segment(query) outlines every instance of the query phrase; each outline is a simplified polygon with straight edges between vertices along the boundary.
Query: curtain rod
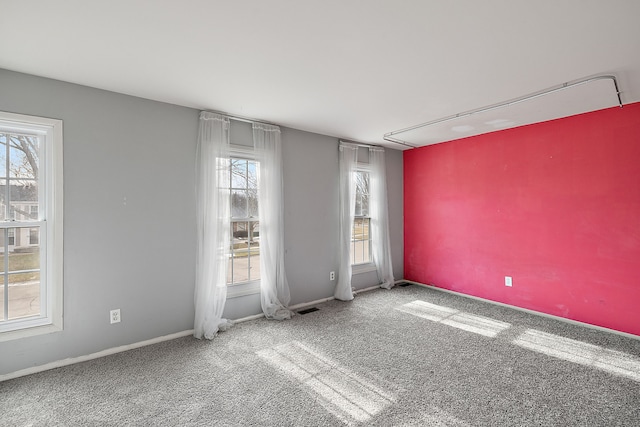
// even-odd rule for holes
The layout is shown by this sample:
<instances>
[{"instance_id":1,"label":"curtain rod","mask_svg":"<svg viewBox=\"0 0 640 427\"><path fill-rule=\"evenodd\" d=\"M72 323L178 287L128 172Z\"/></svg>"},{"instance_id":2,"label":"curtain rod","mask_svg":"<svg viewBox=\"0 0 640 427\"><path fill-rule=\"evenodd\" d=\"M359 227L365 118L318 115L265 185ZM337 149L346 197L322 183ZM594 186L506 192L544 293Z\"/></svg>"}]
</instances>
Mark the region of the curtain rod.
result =
<instances>
[{"instance_id":1,"label":"curtain rod","mask_svg":"<svg viewBox=\"0 0 640 427\"><path fill-rule=\"evenodd\" d=\"M273 123L265 121L239 116L234 115L219 111L211 110L200 110L203 111L222 115L232 120L248 123L258 123L275 126L281 127L281 125L277 125ZM340 139L339 138L339 142L343 142L367 148L371 147L378 148L384 148L380 145L368 144ZM399 140L393 140L389 139L389 141L394 143L403 145L408 147L415 148L415 147L404 142Z\"/></svg>"},{"instance_id":2,"label":"curtain rod","mask_svg":"<svg viewBox=\"0 0 640 427\"><path fill-rule=\"evenodd\" d=\"M360 147L369 148L373 147L374 148L384 148L378 145L368 144L357 142L353 142L348 140L340 139L339 138L339 142L342 143L344 142L345 143L353 145Z\"/></svg>"},{"instance_id":3,"label":"curtain rod","mask_svg":"<svg viewBox=\"0 0 640 427\"><path fill-rule=\"evenodd\" d=\"M424 127L479 113L484 112L503 107L512 105L565 89L603 79L609 79L613 81L614 87L620 108L623 106L617 81L615 75L600 75L581 79L565 83L546 89L506 101L488 106L466 111L442 118L422 123L394 131L384 134L383 139L387 141L407 145L416 148L396 138L391 138L391 136Z\"/></svg>"},{"instance_id":4,"label":"curtain rod","mask_svg":"<svg viewBox=\"0 0 640 427\"><path fill-rule=\"evenodd\" d=\"M232 115L224 112L209 110L202 110L204 111L222 115L232 120L244 122L249 123L258 123L276 126L280 127L281 126L276 124L260 120L253 119L245 117ZM342 139L339 139L339 142L343 142L367 148L370 147L378 148L382 148L381 146L350 141ZM402 143L404 145L408 145L403 143Z\"/></svg>"},{"instance_id":5,"label":"curtain rod","mask_svg":"<svg viewBox=\"0 0 640 427\"><path fill-rule=\"evenodd\" d=\"M203 111L222 115L232 120L244 122L249 123L258 123L276 126L281 126L270 122L239 116L229 114L224 112L212 110L201 110Z\"/></svg>"}]
</instances>

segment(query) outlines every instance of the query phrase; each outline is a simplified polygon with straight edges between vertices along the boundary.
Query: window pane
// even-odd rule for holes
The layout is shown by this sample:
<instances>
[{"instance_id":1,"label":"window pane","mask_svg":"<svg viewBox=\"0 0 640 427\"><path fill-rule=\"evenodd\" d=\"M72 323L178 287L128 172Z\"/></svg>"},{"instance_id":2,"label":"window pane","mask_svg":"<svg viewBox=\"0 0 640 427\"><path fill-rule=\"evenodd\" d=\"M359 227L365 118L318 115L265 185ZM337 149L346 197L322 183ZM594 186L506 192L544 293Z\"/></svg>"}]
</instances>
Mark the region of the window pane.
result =
<instances>
[{"instance_id":1,"label":"window pane","mask_svg":"<svg viewBox=\"0 0 640 427\"><path fill-rule=\"evenodd\" d=\"M247 188L248 210L248 217L256 217L259 215L258 210L258 163L254 161L247 161Z\"/></svg>"},{"instance_id":2,"label":"window pane","mask_svg":"<svg viewBox=\"0 0 640 427\"><path fill-rule=\"evenodd\" d=\"M260 251L259 222L232 222L232 234L231 253L227 283L241 283L260 279Z\"/></svg>"},{"instance_id":3,"label":"window pane","mask_svg":"<svg viewBox=\"0 0 640 427\"><path fill-rule=\"evenodd\" d=\"M6 190L7 190L6 185L7 180L5 179L0 179L0 221L4 221L8 219L7 212L7 204L6 197L7 199ZM1 152L1 148L0 146L0 150Z\"/></svg>"},{"instance_id":4,"label":"window pane","mask_svg":"<svg viewBox=\"0 0 640 427\"><path fill-rule=\"evenodd\" d=\"M249 215L252 217L258 217L258 163L253 161L248 163L248 185L249 207Z\"/></svg>"},{"instance_id":5,"label":"window pane","mask_svg":"<svg viewBox=\"0 0 640 427\"><path fill-rule=\"evenodd\" d=\"M250 227L250 235L252 244L259 245L260 237L260 230L259 221L253 221L249 223Z\"/></svg>"},{"instance_id":6,"label":"window pane","mask_svg":"<svg viewBox=\"0 0 640 427\"><path fill-rule=\"evenodd\" d=\"M232 242L231 247L232 269L231 277L228 283L236 283L248 281L248 274L249 272L247 255L248 257L249 237L249 226L247 222L232 222Z\"/></svg>"},{"instance_id":7,"label":"window pane","mask_svg":"<svg viewBox=\"0 0 640 427\"><path fill-rule=\"evenodd\" d=\"M362 221L362 239L365 240L369 240L370 238L370 219L368 218L364 218L360 221Z\"/></svg>"},{"instance_id":8,"label":"window pane","mask_svg":"<svg viewBox=\"0 0 640 427\"><path fill-rule=\"evenodd\" d=\"M242 264L240 257L247 247L248 233L247 222L231 222L231 242L230 255L231 267L228 276L228 283L233 283L238 282L239 278L246 275L246 269Z\"/></svg>"},{"instance_id":9,"label":"window pane","mask_svg":"<svg viewBox=\"0 0 640 427\"><path fill-rule=\"evenodd\" d=\"M252 189L248 190L248 201L249 217L255 218L259 216L258 199L257 190L250 190Z\"/></svg>"},{"instance_id":10,"label":"window pane","mask_svg":"<svg viewBox=\"0 0 640 427\"><path fill-rule=\"evenodd\" d=\"M9 181L9 190L7 195L6 180L0 180L0 199L1 205L0 219L5 220L7 219L12 220L22 221L26 220L37 219L38 205L38 193L37 182L32 180L19 180L13 179ZM5 219L6 206L5 208L7 196L9 197L9 216ZM32 212L35 212L35 217L33 217Z\"/></svg>"},{"instance_id":11,"label":"window pane","mask_svg":"<svg viewBox=\"0 0 640 427\"><path fill-rule=\"evenodd\" d=\"M369 216L369 172L358 171L355 173L356 195L356 205L355 216Z\"/></svg>"},{"instance_id":12,"label":"window pane","mask_svg":"<svg viewBox=\"0 0 640 427\"><path fill-rule=\"evenodd\" d=\"M8 319L13 319L31 316L40 315L40 256L39 245L30 243L30 235L33 229L39 231L39 228L11 228L3 231L0 235L3 254L0 283L8 283ZM4 269L4 262L5 236L8 237L8 273Z\"/></svg>"},{"instance_id":13,"label":"window pane","mask_svg":"<svg viewBox=\"0 0 640 427\"><path fill-rule=\"evenodd\" d=\"M257 190L258 186L258 163L254 161L249 161L248 164L248 175L247 173L248 181L248 188Z\"/></svg>"},{"instance_id":14,"label":"window pane","mask_svg":"<svg viewBox=\"0 0 640 427\"><path fill-rule=\"evenodd\" d=\"M38 179L39 161L39 142L37 137L32 136L10 135L10 165L9 176L17 178L33 180Z\"/></svg>"},{"instance_id":15,"label":"window pane","mask_svg":"<svg viewBox=\"0 0 640 427\"><path fill-rule=\"evenodd\" d=\"M232 237L235 246L241 243L246 243L248 236L248 227L247 222L232 222Z\"/></svg>"},{"instance_id":16,"label":"window pane","mask_svg":"<svg viewBox=\"0 0 640 427\"><path fill-rule=\"evenodd\" d=\"M243 251L235 252L233 258L233 278L231 283L241 283L249 281L249 274L248 259L246 249Z\"/></svg>"},{"instance_id":17,"label":"window pane","mask_svg":"<svg viewBox=\"0 0 640 427\"><path fill-rule=\"evenodd\" d=\"M252 281L260 279L260 247L259 222L255 221L249 223L250 230L249 249L249 258L248 262L249 274L249 279L247 279Z\"/></svg>"},{"instance_id":18,"label":"window pane","mask_svg":"<svg viewBox=\"0 0 640 427\"><path fill-rule=\"evenodd\" d=\"M361 263L365 263L370 261L368 257L368 253L369 241L367 240L363 240L362 243L362 256Z\"/></svg>"},{"instance_id":19,"label":"window pane","mask_svg":"<svg viewBox=\"0 0 640 427\"><path fill-rule=\"evenodd\" d=\"M357 171L355 176L356 182L356 191L361 194L368 194L369 192L369 173L367 172L361 171Z\"/></svg>"},{"instance_id":20,"label":"window pane","mask_svg":"<svg viewBox=\"0 0 640 427\"><path fill-rule=\"evenodd\" d=\"M40 240L39 235L39 228L31 228L29 231L29 244L32 245L38 245Z\"/></svg>"},{"instance_id":21,"label":"window pane","mask_svg":"<svg viewBox=\"0 0 640 427\"><path fill-rule=\"evenodd\" d=\"M368 194L364 194L362 195L361 204L361 216L369 216L369 196Z\"/></svg>"},{"instance_id":22,"label":"window pane","mask_svg":"<svg viewBox=\"0 0 640 427\"><path fill-rule=\"evenodd\" d=\"M248 198L246 190L233 190L231 196L231 216L234 218L248 218Z\"/></svg>"},{"instance_id":23,"label":"window pane","mask_svg":"<svg viewBox=\"0 0 640 427\"><path fill-rule=\"evenodd\" d=\"M365 218L363 222L363 262L372 262L371 253L371 233L370 235L371 227L371 218Z\"/></svg>"},{"instance_id":24,"label":"window pane","mask_svg":"<svg viewBox=\"0 0 640 427\"><path fill-rule=\"evenodd\" d=\"M29 279L20 281L15 281L12 283L14 275L9 275L9 280L11 284L8 291L9 309L8 316L9 320L32 316L36 316L40 314L40 273L36 272L31 274Z\"/></svg>"},{"instance_id":25,"label":"window pane","mask_svg":"<svg viewBox=\"0 0 640 427\"><path fill-rule=\"evenodd\" d=\"M243 189L247 189L247 160L241 159L231 159L231 182L232 188Z\"/></svg>"},{"instance_id":26,"label":"window pane","mask_svg":"<svg viewBox=\"0 0 640 427\"><path fill-rule=\"evenodd\" d=\"M0 133L0 178L5 178L7 177L6 168L6 147L8 136L8 134L2 133Z\"/></svg>"},{"instance_id":27,"label":"window pane","mask_svg":"<svg viewBox=\"0 0 640 427\"><path fill-rule=\"evenodd\" d=\"M8 134L0 134L0 178L6 178L7 172L11 180L0 179L0 220L29 220L37 218L38 196L39 150L39 141L37 137ZM7 171L6 157L7 151L6 143L10 142L9 153L9 170ZM31 213L35 207L35 218Z\"/></svg>"},{"instance_id":28,"label":"window pane","mask_svg":"<svg viewBox=\"0 0 640 427\"><path fill-rule=\"evenodd\" d=\"M39 245L31 245L29 242L30 228L12 228L7 230L9 237L9 244L13 238L14 248L9 248L8 255L9 273L25 270L40 269ZM16 275L12 280L20 281L23 279L29 279L30 273L25 273L26 276Z\"/></svg>"},{"instance_id":29,"label":"window pane","mask_svg":"<svg viewBox=\"0 0 640 427\"><path fill-rule=\"evenodd\" d=\"M364 219L362 218L355 218L354 221L353 239L354 240L358 241L363 239L363 235L364 225L363 223Z\"/></svg>"},{"instance_id":30,"label":"window pane","mask_svg":"<svg viewBox=\"0 0 640 427\"><path fill-rule=\"evenodd\" d=\"M357 264L372 262L371 255L370 224L370 218L354 218L354 226L352 232L351 254L352 264Z\"/></svg>"}]
</instances>

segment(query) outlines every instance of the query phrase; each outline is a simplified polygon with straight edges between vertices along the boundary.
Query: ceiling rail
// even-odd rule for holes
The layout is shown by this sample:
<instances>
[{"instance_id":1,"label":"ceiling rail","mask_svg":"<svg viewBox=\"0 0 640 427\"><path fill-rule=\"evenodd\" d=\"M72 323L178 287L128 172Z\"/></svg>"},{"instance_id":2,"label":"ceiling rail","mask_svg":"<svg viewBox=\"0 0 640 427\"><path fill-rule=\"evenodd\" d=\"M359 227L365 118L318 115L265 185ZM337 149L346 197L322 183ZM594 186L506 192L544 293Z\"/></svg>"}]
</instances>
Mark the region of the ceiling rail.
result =
<instances>
[{"instance_id":1,"label":"ceiling rail","mask_svg":"<svg viewBox=\"0 0 640 427\"><path fill-rule=\"evenodd\" d=\"M580 85L586 84L595 81L606 79L612 80L620 108L623 107L619 87L615 75L598 75L564 83L553 87L536 92L506 101L475 109L466 111L442 118L422 123L394 131L384 134L383 139L390 142L400 144L414 148L416 147L396 138L392 138L392 136L407 132L413 130L444 122L467 116L500 108L516 104L556 92Z\"/></svg>"}]
</instances>

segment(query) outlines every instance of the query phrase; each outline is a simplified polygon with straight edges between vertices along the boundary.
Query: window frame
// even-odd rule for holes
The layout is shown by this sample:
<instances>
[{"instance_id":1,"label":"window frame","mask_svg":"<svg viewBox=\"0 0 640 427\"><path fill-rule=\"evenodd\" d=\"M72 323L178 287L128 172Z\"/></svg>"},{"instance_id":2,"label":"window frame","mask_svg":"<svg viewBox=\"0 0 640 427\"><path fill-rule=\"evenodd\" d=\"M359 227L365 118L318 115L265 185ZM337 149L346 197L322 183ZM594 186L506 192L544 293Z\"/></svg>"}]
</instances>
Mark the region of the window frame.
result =
<instances>
[{"instance_id":1,"label":"window frame","mask_svg":"<svg viewBox=\"0 0 640 427\"><path fill-rule=\"evenodd\" d=\"M0 229L30 228L30 225L40 227L40 280L45 282L41 289L41 307L45 308L45 313L39 316L3 321L0 325L0 342L55 332L63 331L63 124L62 120L4 112L0 111L0 130L4 133L25 133L38 136L41 140L39 166L40 171L38 197L39 201L38 220L1 220ZM3 285L2 292L7 292Z\"/></svg>"},{"instance_id":2,"label":"window frame","mask_svg":"<svg viewBox=\"0 0 640 427\"><path fill-rule=\"evenodd\" d=\"M369 223L369 238L367 239L369 247L369 261L357 263L353 263L355 260L350 252L350 256L352 271L352 275L376 271L376 268L373 259L373 242L371 234L371 224L372 218L369 210L368 215L354 215L353 220L354 221L351 232L351 244L355 243L354 237L355 223L356 219L367 219ZM371 169L368 163L358 162L354 174L364 172L369 174L369 182L367 190L368 190L367 194L369 198L369 206L371 206L371 194L370 189L371 173ZM356 187L355 196L357 201L358 194L357 186ZM358 240L360 243L362 240Z\"/></svg>"},{"instance_id":3,"label":"window frame","mask_svg":"<svg viewBox=\"0 0 640 427\"><path fill-rule=\"evenodd\" d=\"M227 283L227 298L233 298L261 293L260 292L260 278L248 281ZM259 179L259 161L256 157L254 148L251 146L242 146L230 144L229 151L229 160L236 159L248 160L257 163L258 181ZM229 186L229 202L230 210L229 214L230 234L232 225L235 222L243 223L256 222L262 223L259 214L259 209L256 217L238 218L232 218L231 213L232 205L231 201L233 184L230 179Z\"/></svg>"}]
</instances>

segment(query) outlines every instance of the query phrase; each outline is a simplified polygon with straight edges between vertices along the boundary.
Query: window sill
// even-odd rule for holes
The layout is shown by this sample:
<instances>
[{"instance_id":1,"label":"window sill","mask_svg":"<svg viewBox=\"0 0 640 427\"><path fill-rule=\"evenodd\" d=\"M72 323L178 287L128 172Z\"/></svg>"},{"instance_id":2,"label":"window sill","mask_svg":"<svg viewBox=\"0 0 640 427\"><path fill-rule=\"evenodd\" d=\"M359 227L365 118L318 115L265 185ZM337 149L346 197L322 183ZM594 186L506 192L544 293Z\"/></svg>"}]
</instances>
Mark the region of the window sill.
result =
<instances>
[{"instance_id":1,"label":"window sill","mask_svg":"<svg viewBox=\"0 0 640 427\"><path fill-rule=\"evenodd\" d=\"M362 264L358 264L352 265L352 275L373 272L377 270L375 264L373 263L366 263Z\"/></svg>"},{"instance_id":2,"label":"window sill","mask_svg":"<svg viewBox=\"0 0 640 427\"><path fill-rule=\"evenodd\" d=\"M260 280L250 282L230 285L227 286L227 299L234 298L256 294L260 294Z\"/></svg>"},{"instance_id":3,"label":"window sill","mask_svg":"<svg viewBox=\"0 0 640 427\"><path fill-rule=\"evenodd\" d=\"M16 329L0 332L0 342L2 342L19 339L40 335L58 332L62 331L62 327L58 325L54 324L44 324L46 325L26 327L20 329Z\"/></svg>"}]
</instances>

